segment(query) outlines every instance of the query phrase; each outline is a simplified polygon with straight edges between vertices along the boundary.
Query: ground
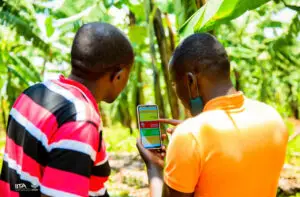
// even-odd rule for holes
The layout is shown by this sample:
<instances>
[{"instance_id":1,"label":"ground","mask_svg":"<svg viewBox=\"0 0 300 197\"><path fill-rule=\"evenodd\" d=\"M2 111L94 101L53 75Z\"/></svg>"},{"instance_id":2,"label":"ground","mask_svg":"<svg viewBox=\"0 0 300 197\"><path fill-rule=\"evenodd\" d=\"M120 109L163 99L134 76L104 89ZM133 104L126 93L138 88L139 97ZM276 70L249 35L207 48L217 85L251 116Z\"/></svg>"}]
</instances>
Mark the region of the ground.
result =
<instances>
[{"instance_id":1,"label":"ground","mask_svg":"<svg viewBox=\"0 0 300 197\"><path fill-rule=\"evenodd\" d=\"M114 127L105 129L104 137L106 141L107 147L110 157L110 164L112 169L112 173L106 186L109 192L112 197L145 197L149 196L147 177L144 165L135 147L135 143L138 133L136 129L132 135L129 134L129 130L123 128L119 125ZM298 136L297 140L289 143L287 158L279 182L280 188L277 197L300 197L300 188L300 148L299 150L300 142ZM5 140L3 131L0 131L0 169L1 165ZM293 127L293 124L288 126Z\"/></svg>"},{"instance_id":2,"label":"ground","mask_svg":"<svg viewBox=\"0 0 300 197\"><path fill-rule=\"evenodd\" d=\"M149 196L148 183L147 176L145 172L145 167L138 154L136 153L122 153L110 153L110 164L112 168L112 174L109 181L107 185L106 185L109 191L111 196L120 197L125 197L129 196L134 197L145 197Z\"/></svg>"}]
</instances>

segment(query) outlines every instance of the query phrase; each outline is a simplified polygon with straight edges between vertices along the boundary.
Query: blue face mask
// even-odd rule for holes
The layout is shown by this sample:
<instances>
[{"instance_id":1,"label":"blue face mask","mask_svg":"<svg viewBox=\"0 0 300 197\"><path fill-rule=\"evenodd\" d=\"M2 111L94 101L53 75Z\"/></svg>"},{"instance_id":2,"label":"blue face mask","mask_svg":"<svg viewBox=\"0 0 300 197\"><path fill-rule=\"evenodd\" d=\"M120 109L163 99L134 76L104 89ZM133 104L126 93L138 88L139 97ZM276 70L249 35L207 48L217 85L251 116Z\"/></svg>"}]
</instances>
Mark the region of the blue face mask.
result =
<instances>
[{"instance_id":1,"label":"blue face mask","mask_svg":"<svg viewBox=\"0 0 300 197\"><path fill-rule=\"evenodd\" d=\"M193 99L190 99L190 104L191 112L192 116L195 116L202 112L203 108L204 108L203 101L201 97L197 97Z\"/></svg>"},{"instance_id":2,"label":"blue face mask","mask_svg":"<svg viewBox=\"0 0 300 197\"><path fill-rule=\"evenodd\" d=\"M198 96L194 98L192 96L191 91L189 85L188 88L190 99L190 109L192 116L195 116L202 112L202 111L204 107L203 101L201 97L199 96ZM199 95L199 91L197 81L196 79L197 95Z\"/></svg>"}]
</instances>

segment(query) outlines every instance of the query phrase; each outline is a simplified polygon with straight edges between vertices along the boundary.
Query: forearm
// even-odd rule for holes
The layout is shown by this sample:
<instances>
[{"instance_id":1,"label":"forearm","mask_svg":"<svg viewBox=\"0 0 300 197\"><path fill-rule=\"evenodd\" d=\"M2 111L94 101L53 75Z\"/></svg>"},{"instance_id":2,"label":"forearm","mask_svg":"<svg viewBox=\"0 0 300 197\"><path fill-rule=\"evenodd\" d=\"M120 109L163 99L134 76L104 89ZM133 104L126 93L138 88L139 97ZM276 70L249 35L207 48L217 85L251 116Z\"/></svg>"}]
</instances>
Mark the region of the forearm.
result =
<instances>
[{"instance_id":1,"label":"forearm","mask_svg":"<svg viewBox=\"0 0 300 197\"><path fill-rule=\"evenodd\" d=\"M149 183L150 193L150 197L161 197L162 195L164 181L163 183L163 170L156 167L148 166L147 165L147 170Z\"/></svg>"}]
</instances>

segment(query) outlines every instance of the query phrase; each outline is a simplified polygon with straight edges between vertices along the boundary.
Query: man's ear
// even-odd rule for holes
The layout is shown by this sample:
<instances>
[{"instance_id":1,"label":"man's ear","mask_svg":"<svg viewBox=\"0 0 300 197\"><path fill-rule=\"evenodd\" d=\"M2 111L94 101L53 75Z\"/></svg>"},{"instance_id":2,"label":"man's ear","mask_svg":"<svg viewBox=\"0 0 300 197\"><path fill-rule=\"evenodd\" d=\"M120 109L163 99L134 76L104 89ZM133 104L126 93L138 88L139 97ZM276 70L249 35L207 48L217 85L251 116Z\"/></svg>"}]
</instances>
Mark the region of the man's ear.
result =
<instances>
[{"instance_id":1,"label":"man's ear","mask_svg":"<svg viewBox=\"0 0 300 197\"><path fill-rule=\"evenodd\" d=\"M122 76L123 69L119 70L118 72L114 72L111 77L111 81L118 80L122 79L121 78L121 74Z\"/></svg>"},{"instance_id":2,"label":"man's ear","mask_svg":"<svg viewBox=\"0 0 300 197\"><path fill-rule=\"evenodd\" d=\"M187 84L189 92L191 97L194 98L198 96L197 88L197 84L196 75L192 74L194 73L189 72L186 74L187 80Z\"/></svg>"},{"instance_id":3,"label":"man's ear","mask_svg":"<svg viewBox=\"0 0 300 197\"><path fill-rule=\"evenodd\" d=\"M193 73L189 72L185 75L187 76L187 81L190 88L192 86L195 85L196 81L195 79L195 75Z\"/></svg>"}]
</instances>

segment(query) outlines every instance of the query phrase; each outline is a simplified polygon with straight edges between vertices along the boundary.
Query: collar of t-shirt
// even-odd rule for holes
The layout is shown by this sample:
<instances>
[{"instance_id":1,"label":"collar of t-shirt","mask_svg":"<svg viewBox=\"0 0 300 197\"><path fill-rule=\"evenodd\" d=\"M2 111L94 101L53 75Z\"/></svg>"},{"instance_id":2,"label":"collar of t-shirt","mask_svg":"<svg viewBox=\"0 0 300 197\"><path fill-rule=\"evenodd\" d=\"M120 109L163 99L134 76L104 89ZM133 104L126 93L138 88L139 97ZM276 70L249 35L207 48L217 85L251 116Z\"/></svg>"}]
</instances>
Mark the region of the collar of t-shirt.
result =
<instances>
[{"instance_id":1,"label":"collar of t-shirt","mask_svg":"<svg viewBox=\"0 0 300 197\"><path fill-rule=\"evenodd\" d=\"M203 111L216 110L234 111L238 110L238 111L242 110L244 105L245 99L244 94L241 92L237 92L237 93L229 95L218 97L209 101L205 106Z\"/></svg>"},{"instance_id":2,"label":"collar of t-shirt","mask_svg":"<svg viewBox=\"0 0 300 197\"><path fill-rule=\"evenodd\" d=\"M62 75L59 76L59 81L63 83L71 85L77 88L82 91L89 100L93 103L94 107L97 111L99 113L98 105L97 104L96 100L90 91L82 84L76 81L66 78Z\"/></svg>"}]
</instances>

